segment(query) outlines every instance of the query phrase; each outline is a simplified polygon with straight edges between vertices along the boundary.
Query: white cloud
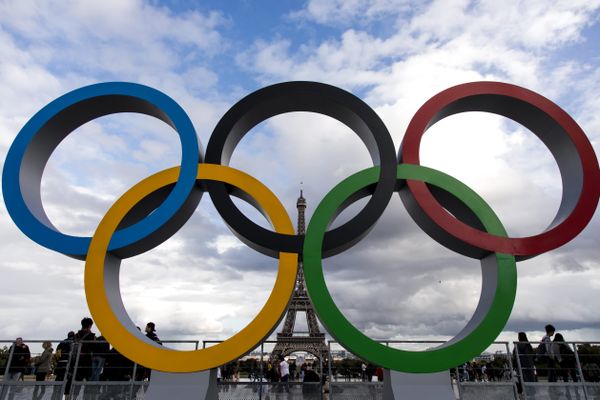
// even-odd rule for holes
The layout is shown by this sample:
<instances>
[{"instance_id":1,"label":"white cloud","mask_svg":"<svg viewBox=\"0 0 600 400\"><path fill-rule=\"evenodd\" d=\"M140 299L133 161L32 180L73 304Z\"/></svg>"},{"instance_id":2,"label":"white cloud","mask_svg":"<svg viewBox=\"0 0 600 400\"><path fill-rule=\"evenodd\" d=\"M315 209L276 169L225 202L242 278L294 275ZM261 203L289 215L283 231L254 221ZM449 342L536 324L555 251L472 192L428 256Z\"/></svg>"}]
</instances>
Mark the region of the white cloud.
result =
<instances>
[{"instance_id":1,"label":"white cloud","mask_svg":"<svg viewBox=\"0 0 600 400\"><path fill-rule=\"evenodd\" d=\"M274 38L248 38L243 55L231 55L226 26L232 23L222 12L177 14L168 8L137 1L48 3L16 2L0 3L0 122L2 155L27 119L53 98L73 88L96 81L130 80L156 87L173 97L190 115L205 146L212 127L236 96L249 92L236 86L232 93L216 92L227 75L215 58L227 53L234 74L263 83L296 79L321 80L358 93L383 118L398 148L408 121L424 101L448 86L472 80L497 79L527 86L556 101L578 120L599 149L598 59L582 59L560 52L573 46L592 46L596 38L585 31L597 18L598 1L572 2L495 2L437 1L416 6L400 1L308 2L305 8L280 18L343 27L339 33L318 34L306 41L283 34ZM442 248L416 228L395 196L387 212L364 241L354 248L325 262L328 283L340 307L359 328L373 337L416 338L443 338L458 332L475 308L481 283L477 263ZM162 337L223 338L243 327L264 303L275 278L276 261L251 251L232 236L205 194L197 212L182 232L152 251L124 262L121 280L126 305L135 323L156 322ZM449 118L433 126L423 142L423 162L459 177L481 194L492 205L511 232L526 234L538 232L550 221L558 203L560 187L557 170L547 150L530 133L499 118L474 114ZM119 194L150 173L178 163L180 148L170 128L147 116L113 116L88 124L61 145L50 161L44 178L43 200L51 219L68 232L91 234L101 216ZM301 180L309 203L308 218L323 195L344 177L372 164L362 143L348 128L328 118L299 113L273 118L257 127L239 144L231 164L259 178L277 194L294 220L296 198ZM0 250L5 256L0 267L0 277L12 289L1 293L0 337L11 337L33 331L60 338L87 313L82 285L83 264L38 247L18 232L1 206ZM513 330L537 331L547 320L560 321L571 333L567 339L589 339L598 320L593 306L599 280L597 254L600 227L597 213L589 228L567 247L520 264L517 301L504 338L514 339ZM378 24L395 20L381 33ZM261 216L253 211L252 218L265 225ZM350 217L359 205L341 217Z\"/></svg>"},{"instance_id":2,"label":"white cloud","mask_svg":"<svg viewBox=\"0 0 600 400\"><path fill-rule=\"evenodd\" d=\"M398 146L408 122L420 105L436 93L452 85L476 80L502 80L531 88L558 102L567 98L566 108L577 120L579 113L569 106L574 96L590 111L585 124L595 127L593 89L583 91L583 86L597 87L596 80L581 72L582 59L561 58L555 63L555 53L568 46L591 44L594 39L583 35L584 30L596 21L599 2L559 3L549 11L546 2L508 3L453 1L436 1L413 11L411 18L399 14L396 33L378 36L357 23L336 37L329 37L314 43L295 46L284 38L268 42L260 41L239 60L255 69L259 82L268 83L277 80L309 79L333 83L364 94L365 99L382 117ZM457 177L471 186L491 204L513 235L536 234L551 222L560 200L560 179L556 165L549 152L530 132L507 123L502 118L483 115L460 115L440 122L427 133L421 150L423 162ZM479 296L465 287L477 288L479 277L471 277L463 282L453 274L462 272L448 266L446 254L419 261L420 251L401 247L370 253L365 249L375 246L367 240L361 250L373 255L355 258L342 255L340 260L329 262L339 266L329 276L333 292L350 319L368 332L399 336L426 335L428 331L448 334L461 328ZM567 255L561 250L519 265L527 276L533 270L568 293L579 290L563 284L563 269L595 271L597 256L574 252ZM531 306L533 299L519 295L513 316L514 320L522 321L524 313L539 325L544 317L572 321L566 310L576 313L579 324L597 324L597 319L588 312L572 311L579 306L570 302L562 308L559 317L552 316L552 310L543 313ZM334 2L322 7L310 2L297 16L322 23L336 17L342 25L367 3L349 2L343 7ZM399 229L400 223L387 214L370 233L386 243L422 243L427 238L416 236L410 228ZM400 291L390 269L392 254L414 266ZM424 265L435 266L429 278L432 282L445 281L444 289L455 288L455 293L426 285L415 269ZM335 162L351 170L356 158L341 150ZM322 160L332 155L314 148L311 165L318 171ZM545 285L533 285L531 293L549 303L553 291L541 295ZM592 230L573 242L572 247L582 246L586 236L595 237ZM591 281L580 272L573 272L572 281ZM583 283L580 289L592 297L595 290ZM596 130L586 128L597 149ZM384 276L375 283L370 273L377 270ZM529 280L525 279L519 286L529 293ZM314 136L313 131L306 141L317 142L325 140ZM582 95L574 95L572 87L582 86ZM375 293L388 300L385 304L376 301ZM280 134L292 128L279 125ZM545 262L557 267L544 269ZM428 305L433 298L436 309ZM429 246L424 246L424 252L432 251ZM590 226L598 225L595 217Z\"/></svg>"},{"instance_id":3,"label":"white cloud","mask_svg":"<svg viewBox=\"0 0 600 400\"><path fill-rule=\"evenodd\" d=\"M396 15L410 10L412 6L410 1L402 0L373 0L369 1L359 0L338 0L325 2L313 0L309 0L303 10L293 12L289 15L293 18L305 18L321 24L343 24L356 23L363 24L387 17L390 15Z\"/></svg>"},{"instance_id":4,"label":"white cloud","mask_svg":"<svg viewBox=\"0 0 600 400\"><path fill-rule=\"evenodd\" d=\"M156 7L140 1L92 2L26 2L8 1L0 3L0 85L3 89L0 98L0 147L3 155L19 130L32 115L50 101L69 90L86 84L109 80L136 81L155 87L171 96L187 110L204 137L219 115L220 101L213 90L219 79L208 64L211 57L227 47L218 29L228 22L218 13L197 13L176 14L165 7ZM135 183L155 171L178 164L180 151L177 136L162 122L146 116L117 115L103 118L87 124L68 137L51 157L42 181L42 200L50 219L65 233L91 235L101 217L116 198ZM20 297L18 305L0 308L0 338L18 335L63 337L67 330L76 328L80 318L88 314L83 288L83 263L41 248L18 231L2 206L2 251L4 255L0 270L0 280L15 290L3 291L4 304ZM177 244L175 239L163 248L175 252ZM132 308L134 314L139 303L134 300Z\"/></svg>"},{"instance_id":5,"label":"white cloud","mask_svg":"<svg viewBox=\"0 0 600 400\"><path fill-rule=\"evenodd\" d=\"M229 235L219 235L211 242L209 242L208 246L216 249L218 254L222 254L231 249L243 248L245 245L235 238Z\"/></svg>"}]
</instances>

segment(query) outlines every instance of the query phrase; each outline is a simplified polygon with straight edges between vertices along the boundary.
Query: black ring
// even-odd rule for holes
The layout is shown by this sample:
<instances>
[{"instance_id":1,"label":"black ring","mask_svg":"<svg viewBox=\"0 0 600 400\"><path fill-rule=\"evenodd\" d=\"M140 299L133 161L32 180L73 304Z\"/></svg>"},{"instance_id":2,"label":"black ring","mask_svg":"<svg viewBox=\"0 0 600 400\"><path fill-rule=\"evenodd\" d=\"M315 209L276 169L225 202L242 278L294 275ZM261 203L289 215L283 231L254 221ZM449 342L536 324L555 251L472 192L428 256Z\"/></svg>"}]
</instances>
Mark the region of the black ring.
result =
<instances>
[{"instance_id":1,"label":"black ring","mask_svg":"<svg viewBox=\"0 0 600 400\"><path fill-rule=\"evenodd\" d=\"M370 231L387 206L395 189L397 160L392 139L386 127L374 110L361 100L352 94L339 88L321 83L300 81L281 83L266 87L249 94L233 106L221 119L216 126L208 142L205 159L207 163L227 165L236 146L246 133L259 123L269 118L283 113L300 111L311 112L329 116L345 124L359 136L368 149L374 164L381 166L380 178L372 193L371 199L359 213L346 223L326 233L323 244L324 257L335 255L352 246ZM207 182L207 189L218 212L229 227L239 239L257 251L276 258L279 252L302 253L303 236L279 234L268 230L256 224L244 215L235 205L229 196L231 188L220 182Z\"/></svg>"}]
</instances>

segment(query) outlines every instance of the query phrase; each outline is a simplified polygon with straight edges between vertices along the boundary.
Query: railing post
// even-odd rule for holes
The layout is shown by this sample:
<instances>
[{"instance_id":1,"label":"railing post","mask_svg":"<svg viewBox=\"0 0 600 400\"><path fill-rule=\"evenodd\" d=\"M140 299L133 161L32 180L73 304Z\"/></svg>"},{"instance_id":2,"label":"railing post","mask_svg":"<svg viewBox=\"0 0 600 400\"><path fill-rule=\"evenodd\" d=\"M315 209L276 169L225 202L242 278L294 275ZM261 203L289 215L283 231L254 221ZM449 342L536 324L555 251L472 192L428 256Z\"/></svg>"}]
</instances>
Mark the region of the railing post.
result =
<instances>
[{"instance_id":1,"label":"railing post","mask_svg":"<svg viewBox=\"0 0 600 400\"><path fill-rule=\"evenodd\" d=\"M261 342L260 352L259 379L259 400L262 400L263 383L264 375L263 363L264 349L264 342Z\"/></svg>"},{"instance_id":2,"label":"railing post","mask_svg":"<svg viewBox=\"0 0 600 400\"><path fill-rule=\"evenodd\" d=\"M133 377L130 379L130 383L129 398L131 400L135 399L134 398L133 394L135 381ZM134 370L135 368L135 363L134 365Z\"/></svg>"},{"instance_id":3,"label":"railing post","mask_svg":"<svg viewBox=\"0 0 600 400\"><path fill-rule=\"evenodd\" d=\"M585 400L589 399L586 382L584 376L583 371L578 354L577 346L575 342L573 342L574 351L575 359L577 364L577 368L581 381L584 393Z\"/></svg>"},{"instance_id":4,"label":"railing post","mask_svg":"<svg viewBox=\"0 0 600 400\"><path fill-rule=\"evenodd\" d=\"M525 388L525 382L523 378L523 374L519 351L517 344L520 342L513 342L514 348L515 357L517 362L518 373L521 384L522 390L522 396L524 400L527 400L527 394Z\"/></svg>"},{"instance_id":5,"label":"railing post","mask_svg":"<svg viewBox=\"0 0 600 400\"><path fill-rule=\"evenodd\" d=\"M324 375L323 366L323 362L322 358L319 358L319 366L321 374L321 378L319 383L320 389L320 396L321 400L323 399L323 379Z\"/></svg>"},{"instance_id":6,"label":"railing post","mask_svg":"<svg viewBox=\"0 0 600 400\"><path fill-rule=\"evenodd\" d=\"M328 365L329 385L329 397L331 400L332 394L332 385L333 381L332 370L332 358L331 345L331 341L328 341Z\"/></svg>"},{"instance_id":7,"label":"railing post","mask_svg":"<svg viewBox=\"0 0 600 400\"><path fill-rule=\"evenodd\" d=\"M71 344L71 349L70 347L69 355L65 369L65 372L61 386L61 400L64 395L66 388L67 385L69 381L69 371L73 354L74 340Z\"/></svg>"},{"instance_id":8,"label":"railing post","mask_svg":"<svg viewBox=\"0 0 600 400\"><path fill-rule=\"evenodd\" d=\"M74 340L73 344L77 343L77 351L75 363L71 382L70 393L70 398L74 398L73 394L73 389L75 389L76 385L76 378L79 361L80 357L81 349L81 342L76 343ZM82 389L81 387L80 390Z\"/></svg>"},{"instance_id":9,"label":"railing post","mask_svg":"<svg viewBox=\"0 0 600 400\"><path fill-rule=\"evenodd\" d=\"M11 364L15 346L16 346L16 340L11 347L5 368L4 375L4 381L7 382L7 377L10 365ZM1 390L0 393L0 399L4 400L6 393L7 395L8 390L10 390L10 386L8 385L3 385Z\"/></svg>"},{"instance_id":10,"label":"railing post","mask_svg":"<svg viewBox=\"0 0 600 400\"><path fill-rule=\"evenodd\" d=\"M459 399L462 399L462 389L460 383L460 370L458 365L457 367L455 367L457 389L458 391Z\"/></svg>"},{"instance_id":11,"label":"railing post","mask_svg":"<svg viewBox=\"0 0 600 400\"><path fill-rule=\"evenodd\" d=\"M332 341L328 341L328 350L330 357L329 363L330 367L329 374L330 374L329 393L329 399L332 400L334 399L334 395L333 393L334 391L332 386L333 384L332 365L331 347Z\"/></svg>"},{"instance_id":12,"label":"railing post","mask_svg":"<svg viewBox=\"0 0 600 400\"><path fill-rule=\"evenodd\" d=\"M133 399L133 391L134 385L136 381L135 378L137 374L137 363L134 362L133 370L132 371L132 375L130 381L130 395L129 399Z\"/></svg>"},{"instance_id":13,"label":"railing post","mask_svg":"<svg viewBox=\"0 0 600 400\"><path fill-rule=\"evenodd\" d=\"M509 342L504 342L506 348L509 366L509 376L512 382L513 386L513 393L515 397L515 400L518 400L519 398L518 390L517 381L514 380L514 367L512 362L512 358L510 353ZM520 377L522 372L519 368L519 379ZM516 350L516 345L515 348Z\"/></svg>"},{"instance_id":14,"label":"railing post","mask_svg":"<svg viewBox=\"0 0 600 400\"><path fill-rule=\"evenodd\" d=\"M14 349L16 345L16 342L13 342L13 344L10 349L9 355L7 361L7 363L5 367L4 376L5 377L7 376L14 352ZM6 378L5 379L6 381Z\"/></svg>"},{"instance_id":15,"label":"railing post","mask_svg":"<svg viewBox=\"0 0 600 400\"><path fill-rule=\"evenodd\" d=\"M134 362L134 364L132 374L132 381L135 381L136 380L137 372L137 368L138 364Z\"/></svg>"}]
</instances>

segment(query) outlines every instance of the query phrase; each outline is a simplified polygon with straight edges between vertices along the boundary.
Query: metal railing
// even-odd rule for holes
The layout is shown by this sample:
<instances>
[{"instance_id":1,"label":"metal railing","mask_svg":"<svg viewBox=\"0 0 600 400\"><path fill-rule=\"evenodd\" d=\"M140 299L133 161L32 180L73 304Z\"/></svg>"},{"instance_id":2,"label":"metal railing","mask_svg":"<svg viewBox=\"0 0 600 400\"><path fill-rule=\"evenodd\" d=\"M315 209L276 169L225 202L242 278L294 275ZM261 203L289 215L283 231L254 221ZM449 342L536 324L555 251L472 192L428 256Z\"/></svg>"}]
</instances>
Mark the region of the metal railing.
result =
<instances>
[{"instance_id":1,"label":"metal railing","mask_svg":"<svg viewBox=\"0 0 600 400\"><path fill-rule=\"evenodd\" d=\"M511 342L494 342L487 352L472 360L449 371L456 398L465 400L476 399L513 399L517 400L560 399L600 399L600 342L552 342L552 353L544 355L537 352L538 342L531 342L529 353L523 354L523 347L529 343ZM381 399L381 375L372 371L379 369L356 358L335 341L329 341L330 362L338 352L350 359L355 358L354 364L347 362L343 371L338 371L330 364L330 380L332 384L342 387L355 385L359 381L367 382L369 386L374 386L376 390L364 391L361 398L370 399ZM379 342L387 346L400 347L411 350L423 350L445 343L440 341L414 341L380 340ZM329 399L341 400L352 397L335 394L341 392L333 389Z\"/></svg>"},{"instance_id":2,"label":"metal railing","mask_svg":"<svg viewBox=\"0 0 600 400\"><path fill-rule=\"evenodd\" d=\"M600 342L552 342L552 351L542 354L535 350L540 343L495 342L486 353L449 371L457 399L516 399L533 400L553 398L600 399ZM54 354L51 369L42 382L34 379L36 362L42 340L24 340L32 349L31 356L24 365L13 341L0 341L0 375L0 400L26 398L36 400L62 400L64 392L70 393L73 400L85 392L83 399L89 394L101 399L103 394L126 399L143 399L151 371L113 352L89 354L84 345L103 343L95 341L77 342L66 358L64 353L59 360ZM315 372L322 378L320 382L304 383L299 369L290 371L290 383L275 382L269 374L269 357L277 341L265 341L256 349L241 359L221 367L220 398L225 399L265 399L270 392L271 398L281 392L289 391L289 398L341 400L355 398L378 400L382 398L383 376L379 367L362 361L334 341L328 341L329 356L325 366L319 358L307 356L305 362L312 362ZM440 345L442 341L412 341L380 340L383 345L414 350L422 350ZM175 347L193 349L199 348L200 341L162 341ZM203 348L218 344L219 340L206 340L201 342ZM95 358L104 358L103 362L95 363ZM49 340L55 346L61 341ZM295 365L300 359L289 362Z\"/></svg>"},{"instance_id":3,"label":"metal railing","mask_svg":"<svg viewBox=\"0 0 600 400\"><path fill-rule=\"evenodd\" d=\"M312 381L307 381L304 377L305 370L297 366L298 358L290 357L289 373L289 380L285 382L278 381L276 374L270 374L278 365L271 360L271 355L277 341L266 340L242 359L231 362L219 368L222 378L219 384L219 399L226 400L247 399L263 400L280 398L288 400L324 400L323 374L327 373L321 360L316 357L304 360L304 365L310 365L309 369L314 372L313 376L318 377L318 382ZM222 342L222 340L204 340L203 349Z\"/></svg>"},{"instance_id":4,"label":"metal railing","mask_svg":"<svg viewBox=\"0 0 600 400\"><path fill-rule=\"evenodd\" d=\"M42 343L50 342L53 346L67 340L24 340L28 350L17 350L16 341L0 340L0 372L3 376L0 380L0 400L8 400L24 398L39 400L45 399L62 400L64 395L71 394L71 399L76 399L85 386L87 392L95 392L97 398L102 393L119 390L121 398L135 399L138 392L146 388L149 375L149 370L125 358L114 349L92 353L85 347L102 345L108 348L108 343L104 341L69 341L69 350L67 354L53 353L48 372L44 374L36 374L36 360L40 354L38 350ZM200 341L194 340L164 340L163 344L194 349L198 349ZM34 347L34 351L29 350L29 346Z\"/></svg>"},{"instance_id":5,"label":"metal railing","mask_svg":"<svg viewBox=\"0 0 600 400\"><path fill-rule=\"evenodd\" d=\"M562 396L575 399L600 399L600 342L551 342L547 347L544 343L536 342L514 342L513 356L517 365L518 383L521 387L521 394L523 399L528 400L543 398L556 398ZM540 352L541 345L547 348Z\"/></svg>"}]
</instances>

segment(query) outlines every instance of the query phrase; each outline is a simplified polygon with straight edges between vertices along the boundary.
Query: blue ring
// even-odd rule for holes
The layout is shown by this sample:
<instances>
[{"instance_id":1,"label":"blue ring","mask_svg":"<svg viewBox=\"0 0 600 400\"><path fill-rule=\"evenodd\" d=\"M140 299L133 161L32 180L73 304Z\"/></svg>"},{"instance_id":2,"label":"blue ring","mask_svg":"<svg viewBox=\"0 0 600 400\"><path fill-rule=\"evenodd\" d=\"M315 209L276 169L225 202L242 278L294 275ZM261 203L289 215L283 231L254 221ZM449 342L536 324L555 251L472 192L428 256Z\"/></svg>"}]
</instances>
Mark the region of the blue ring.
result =
<instances>
[{"instance_id":1,"label":"blue ring","mask_svg":"<svg viewBox=\"0 0 600 400\"><path fill-rule=\"evenodd\" d=\"M67 235L56 230L45 215L39 193L43 169L52 153L61 140L79 126L101 116L119 112L134 112L155 116L173 127L180 137L182 157L179 179L166 199L150 214L133 224L115 232L109 246L109 251L117 251L141 242L172 220L189 198L196 181L197 165L203 157L193 125L185 111L172 99L160 91L143 85L123 82L107 82L79 88L56 99L37 112L18 133L8 152L3 171L2 190L8 213L20 230L35 242L49 249L78 258L86 257L91 238ZM21 182L25 182L29 189L24 197Z\"/></svg>"}]
</instances>

